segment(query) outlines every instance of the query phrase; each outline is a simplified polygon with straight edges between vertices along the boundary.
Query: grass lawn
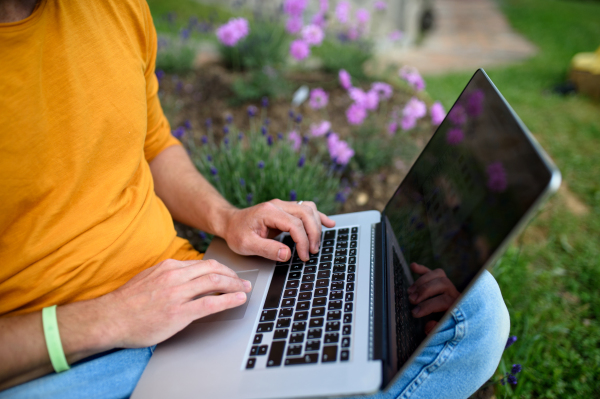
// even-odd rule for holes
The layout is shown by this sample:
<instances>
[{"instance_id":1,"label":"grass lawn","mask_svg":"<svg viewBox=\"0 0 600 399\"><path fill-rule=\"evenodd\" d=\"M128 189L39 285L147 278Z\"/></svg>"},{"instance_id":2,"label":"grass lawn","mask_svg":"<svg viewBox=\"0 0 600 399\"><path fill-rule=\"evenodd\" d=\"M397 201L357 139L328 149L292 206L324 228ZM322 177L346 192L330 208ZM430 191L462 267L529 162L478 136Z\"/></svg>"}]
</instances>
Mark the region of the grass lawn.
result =
<instances>
[{"instance_id":1,"label":"grass lawn","mask_svg":"<svg viewBox=\"0 0 600 399\"><path fill-rule=\"evenodd\" d=\"M555 0L506 0L498 2L514 28L534 42L541 49L538 55L517 66L485 69L506 98L557 164L563 175L563 186L494 270L511 314L511 335L518 335L518 341L505 352L502 366L508 371L513 363L524 364L515 390L500 387L497 396L556 398L590 398L600 396L600 296L597 291L600 280L600 124L600 103L579 95L563 97L551 93L552 87L566 79L569 61L576 52L593 51L600 45L600 2L559 1ZM428 92L449 108L470 77L469 73L430 77L426 78Z\"/></svg>"}]
</instances>

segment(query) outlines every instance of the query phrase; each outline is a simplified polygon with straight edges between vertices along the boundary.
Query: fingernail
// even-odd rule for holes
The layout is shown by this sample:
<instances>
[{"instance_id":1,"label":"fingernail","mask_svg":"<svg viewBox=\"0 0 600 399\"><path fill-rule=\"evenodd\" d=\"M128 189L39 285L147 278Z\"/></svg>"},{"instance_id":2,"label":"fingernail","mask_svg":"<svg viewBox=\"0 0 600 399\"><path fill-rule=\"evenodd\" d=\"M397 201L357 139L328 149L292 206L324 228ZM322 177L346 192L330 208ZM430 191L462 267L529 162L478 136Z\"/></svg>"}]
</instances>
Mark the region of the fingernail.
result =
<instances>
[{"instance_id":1,"label":"fingernail","mask_svg":"<svg viewBox=\"0 0 600 399\"><path fill-rule=\"evenodd\" d=\"M418 315L419 311L420 313L420 308L421 307L417 306L412 310L413 315L416 315L414 316Z\"/></svg>"},{"instance_id":2,"label":"fingernail","mask_svg":"<svg viewBox=\"0 0 600 399\"><path fill-rule=\"evenodd\" d=\"M251 282L246 280L244 280L243 283L244 287L248 290L251 290Z\"/></svg>"},{"instance_id":3,"label":"fingernail","mask_svg":"<svg viewBox=\"0 0 600 399\"><path fill-rule=\"evenodd\" d=\"M287 250L283 248L280 248L277 255L279 260L281 261L285 261L286 259L287 254Z\"/></svg>"},{"instance_id":4,"label":"fingernail","mask_svg":"<svg viewBox=\"0 0 600 399\"><path fill-rule=\"evenodd\" d=\"M236 299L237 299L241 301L245 301L246 299L246 294L241 292L236 294Z\"/></svg>"}]
</instances>

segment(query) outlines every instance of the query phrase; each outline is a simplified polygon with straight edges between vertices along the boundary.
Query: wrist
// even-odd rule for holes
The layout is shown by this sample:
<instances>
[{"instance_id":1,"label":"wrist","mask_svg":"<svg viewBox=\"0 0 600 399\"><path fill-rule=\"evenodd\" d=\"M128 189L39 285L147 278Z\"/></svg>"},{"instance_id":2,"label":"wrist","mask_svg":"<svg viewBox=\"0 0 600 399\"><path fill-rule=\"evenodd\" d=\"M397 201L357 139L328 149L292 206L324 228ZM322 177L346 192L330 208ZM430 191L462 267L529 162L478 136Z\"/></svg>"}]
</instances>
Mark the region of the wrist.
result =
<instances>
[{"instance_id":1,"label":"wrist","mask_svg":"<svg viewBox=\"0 0 600 399\"><path fill-rule=\"evenodd\" d=\"M213 213L214 216L210 219L211 223L211 229L213 234L227 240L228 233L231 231L230 225L234 215L240 210L231 205L227 204L229 206L224 206L220 208Z\"/></svg>"}]
</instances>

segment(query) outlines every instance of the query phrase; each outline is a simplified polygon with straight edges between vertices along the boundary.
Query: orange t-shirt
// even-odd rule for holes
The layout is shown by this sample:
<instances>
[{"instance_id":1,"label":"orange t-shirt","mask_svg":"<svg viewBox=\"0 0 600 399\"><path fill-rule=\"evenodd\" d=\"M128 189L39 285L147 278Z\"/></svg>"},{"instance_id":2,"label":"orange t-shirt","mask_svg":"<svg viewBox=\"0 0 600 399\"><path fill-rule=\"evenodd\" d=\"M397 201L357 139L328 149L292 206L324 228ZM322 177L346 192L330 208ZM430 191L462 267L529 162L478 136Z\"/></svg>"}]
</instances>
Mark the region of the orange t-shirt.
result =
<instances>
[{"instance_id":1,"label":"orange t-shirt","mask_svg":"<svg viewBox=\"0 0 600 399\"><path fill-rule=\"evenodd\" d=\"M84 1L41 0L29 18L13 23L0 24L0 315L27 313L47 306L94 298L116 289L142 270L168 258L192 259L201 257L186 240L176 237L171 216L163 203L155 194L149 162L167 147L180 144L171 134L157 95L158 83L154 73L157 43L155 28L145 0Z\"/></svg>"}]
</instances>

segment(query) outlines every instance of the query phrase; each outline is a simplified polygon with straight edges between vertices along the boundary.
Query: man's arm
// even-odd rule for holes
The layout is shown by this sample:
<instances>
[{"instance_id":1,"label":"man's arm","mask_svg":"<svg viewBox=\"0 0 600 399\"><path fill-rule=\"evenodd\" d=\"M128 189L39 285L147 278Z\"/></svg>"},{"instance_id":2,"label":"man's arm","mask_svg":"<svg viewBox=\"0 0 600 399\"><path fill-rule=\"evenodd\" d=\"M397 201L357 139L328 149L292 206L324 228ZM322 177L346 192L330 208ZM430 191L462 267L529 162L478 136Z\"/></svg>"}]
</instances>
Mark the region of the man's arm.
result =
<instances>
[{"instance_id":1,"label":"man's arm","mask_svg":"<svg viewBox=\"0 0 600 399\"><path fill-rule=\"evenodd\" d=\"M163 201L175 219L181 222L224 238L232 250L243 255L258 255L274 260L287 260L291 255L289 248L280 242L270 239L280 232L289 232L296 243L300 257L305 261L309 259L309 252L316 253L319 249L321 226L333 227L336 223L318 211L314 203L306 200L301 206L294 202L274 200L241 210L230 205L195 168L186 151L180 146L171 146L159 153L150 163L156 193Z\"/></svg>"}]
</instances>

